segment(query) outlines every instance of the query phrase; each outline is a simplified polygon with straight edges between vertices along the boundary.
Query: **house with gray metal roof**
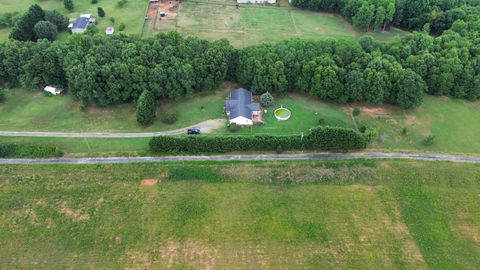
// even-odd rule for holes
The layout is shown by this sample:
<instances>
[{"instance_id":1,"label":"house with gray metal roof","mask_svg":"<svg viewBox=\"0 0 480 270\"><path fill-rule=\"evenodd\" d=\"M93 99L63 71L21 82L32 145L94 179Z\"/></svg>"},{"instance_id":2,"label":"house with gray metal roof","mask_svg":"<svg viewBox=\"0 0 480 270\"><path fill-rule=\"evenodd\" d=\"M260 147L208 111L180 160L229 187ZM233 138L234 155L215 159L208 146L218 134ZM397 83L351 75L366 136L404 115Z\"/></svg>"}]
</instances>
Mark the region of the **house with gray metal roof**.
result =
<instances>
[{"instance_id":1,"label":"house with gray metal roof","mask_svg":"<svg viewBox=\"0 0 480 270\"><path fill-rule=\"evenodd\" d=\"M225 107L226 113L229 119L229 123L234 123L240 126L250 126L254 124L262 122L262 113L261 108L259 103L253 102L253 96L251 92L243 88L239 88L231 91L228 98L226 101Z\"/></svg>"},{"instance_id":2,"label":"house with gray metal roof","mask_svg":"<svg viewBox=\"0 0 480 270\"><path fill-rule=\"evenodd\" d=\"M95 19L91 17L91 14L82 14L72 23L69 25L69 29L70 27L72 33L84 33L87 29L89 24L95 22Z\"/></svg>"}]
</instances>

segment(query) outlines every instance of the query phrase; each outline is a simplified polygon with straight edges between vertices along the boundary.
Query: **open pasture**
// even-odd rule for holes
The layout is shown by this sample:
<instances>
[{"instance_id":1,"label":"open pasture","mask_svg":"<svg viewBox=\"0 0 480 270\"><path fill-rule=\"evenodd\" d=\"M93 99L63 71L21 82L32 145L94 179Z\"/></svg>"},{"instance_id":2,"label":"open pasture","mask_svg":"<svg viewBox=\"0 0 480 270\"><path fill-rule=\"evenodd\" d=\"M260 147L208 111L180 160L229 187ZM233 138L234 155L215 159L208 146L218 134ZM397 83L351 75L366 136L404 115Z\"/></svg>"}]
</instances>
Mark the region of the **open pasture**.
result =
<instances>
[{"instance_id":1,"label":"open pasture","mask_svg":"<svg viewBox=\"0 0 480 270\"><path fill-rule=\"evenodd\" d=\"M210 163L201 162L107 165L0 166L0 268L31 268L58 269L67 267L78 268L177 269L246 268L267 269L284 268L361 269L476 269L480 263L479 165L437 162L403 161L356 161L249 162L235 163L230 162Z\"/></svg>"}]
</instances>

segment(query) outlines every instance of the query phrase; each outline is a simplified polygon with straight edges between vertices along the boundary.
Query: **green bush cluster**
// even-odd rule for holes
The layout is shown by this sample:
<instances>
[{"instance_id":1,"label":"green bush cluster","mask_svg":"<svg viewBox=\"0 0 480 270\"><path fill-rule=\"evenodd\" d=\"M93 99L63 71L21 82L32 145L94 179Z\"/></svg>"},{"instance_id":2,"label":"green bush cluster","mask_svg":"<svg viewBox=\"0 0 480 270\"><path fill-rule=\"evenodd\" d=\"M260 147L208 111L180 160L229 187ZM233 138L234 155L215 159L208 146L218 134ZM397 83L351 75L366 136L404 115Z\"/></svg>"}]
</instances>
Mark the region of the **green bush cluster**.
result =
<instances>
[{"instance_id":1,"label":"green bush cluster","mask_svg":"<svg viewBox=\"0 0 480 270\"><path fill-rule=\"evenodd\" d=\"M330 127L318 127L313 129L310 133L302 138L301 136L270 136L266 135L246 136L165 136L153 137L150 141L149 145L151 151L159 153L170 153L174 152L195 153L218 153L250 151L274 151L279 152L293 150L301 150L305 149L314 150L348 150L361 149L365 148L370 140L367 136L348 128Z\"/></svg>"},{"instance_id":2,"label":"green bush cluster","mask_svg":"<svg viewBox=\"0 0 480 270\"><path fill-rule=\"evenodd\" d=\"M30 144L14 143L0 143L0 158L38 158L55 157L59 157L63 156L63 152L55 146L49 145Z\"/></svg>"},{"instance_id":3,"label":"green bush cluster","mask_svg":"<svg viewBox=\"0 0 480 270\"><path fill-rule=\"evenodd\" d=\"M161 119L162 123L168 124L170 125L176 123L178 120L178 116L177 112L173 111L166 111L168 112L163 112L160 116L160 121Z\"/></svg>"}]
</instances>

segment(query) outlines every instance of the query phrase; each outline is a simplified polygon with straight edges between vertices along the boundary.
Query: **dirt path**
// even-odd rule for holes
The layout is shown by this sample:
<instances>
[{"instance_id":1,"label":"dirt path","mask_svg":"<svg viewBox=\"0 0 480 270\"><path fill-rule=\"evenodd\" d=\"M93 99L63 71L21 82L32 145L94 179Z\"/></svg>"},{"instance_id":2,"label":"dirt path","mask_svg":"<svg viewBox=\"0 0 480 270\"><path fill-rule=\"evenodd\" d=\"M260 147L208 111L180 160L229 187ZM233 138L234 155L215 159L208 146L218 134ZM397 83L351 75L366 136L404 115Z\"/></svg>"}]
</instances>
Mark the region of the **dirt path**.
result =
<instances>
[{"instance_id":1,"label":"dirt path","mask_svg":"<svg viewBox=\"0 0 480 270\"><path fill-rule=\"evenodd\" d=\"M36 159L0 159L0 164L102 164L125 163L140 163L151 162L174 161L232 161L271 160L309 160L328 159L332 160L357 159L404 159L415 160L438 161L447 161L465 163L480 163L480 157L458 156L452 155L430 154L398 153L385 153L361 152L359 153L342 154L330 153L291 154L274 154L252 155L223 155L201 156L169 156L147 157L118 157L96 158L58 158Z\"/></svg>"},{"instance_id":2,"label":"dirt path","mask_svg":"<svg viewBox=\"0 0 480 270\"><path fill-rule=\"evenodd\" d=\"M0 136L7 137L50 137L73 138L137 138L157 136L164 135L175 135L186 134L186 130L193 127L200 128L202 133L210 133L214 130L222 127L225 123L225 119L212 119L190 126L183 128L168 131L150 132L126 133L98 132L40 132L18 131L0 131Z\"/></svg>"}]
</instances>

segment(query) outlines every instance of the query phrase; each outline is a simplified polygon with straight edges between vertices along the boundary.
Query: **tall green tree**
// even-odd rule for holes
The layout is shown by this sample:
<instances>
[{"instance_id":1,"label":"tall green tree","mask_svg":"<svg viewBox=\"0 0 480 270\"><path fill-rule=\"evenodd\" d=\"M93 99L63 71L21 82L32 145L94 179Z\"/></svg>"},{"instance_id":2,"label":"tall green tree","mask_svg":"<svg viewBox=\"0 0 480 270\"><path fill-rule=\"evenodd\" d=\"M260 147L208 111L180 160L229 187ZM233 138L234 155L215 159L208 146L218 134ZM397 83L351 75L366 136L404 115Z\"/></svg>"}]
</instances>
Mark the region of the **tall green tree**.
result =
<instances>
[{"instance_id":1,"label":"tall green tree","mask_svg":"<svg viewBox=\"0 0 480 270\"><path fill-rule=\"evenodd\" d=\"M27 12L20 17L17 21L10 34L10 38L22 41L31 41L35 40L34 28L35 24L45 18L45 14L42 8L39 5L35 4L29 7Z\"/></svg>"},{"instance_id":2,"label":"tall green tree","mask_svg":"<svg viewBox=\"0 0 480 270\"><path fill-rule=\"evenodd\" d=\"M375 6L365 2L360 8L357 13L352 19L353 23L354 26L362 30L368 31L371 27L373 22L374 22L375 10Z\"/></svg>"},{"instance_id":3,"label":"tall green tree","mask_svg":"<svg viewBox=\"0 0 480 270\"><path fill-rule=\"evenodd\" d=\"M152 124L153 123L156 116L155 101L153 94L149 91L145 89L138 99L137 106L137 110L136 114L137 122L143 126L147 126Z\"/></svg>"},{"instance_id":4,"label":"tall green tree","mask_svg":"<svg viewBox=\"0 0 480 270\"><path fill-rule=\"evenodd\" d=\"M36 39L46 39L51 41L55 39L58 33L57 28L57 26L52 23L48 21L40 21L34 25L34 32Z\"/></svg>"},{"instance_id":5,"label":"tall green tree","mask_svg":"<svg viewBox=\"0 0 480 270\"><path fill-rule=\"evenodd\" d=\"M50 22L57 26L57 30L59 31L63 31L67 29L69 22L69 18L63 15L57 11L55 10L51 11L45 11L45 20Z\"/></svg>"},{"instance_id":6,"label":"tall green tree","mask_svg":"<svg viewBox=\"0 0 480 270\"><path fill-rule=\"evenodd\" d=\"M73 0L65 0L63 1L64 7L64 8L71 12L72 11L74 10L74 5Z\"/></svg>"},{"instance_id":7,"label":"tall green tree","mask_svg":"<svg viewBox=\"0 0 480 270\"><path fill-rule=\"evenodd\" d=\"M426 92L427 88L426 84L420 76L411 69L406 69L403 73L402 77L395 86L397 89L397 98L396 102L401 108L406 109L410 109L415 108L421 105L423 101L423 96Z\"/></svg>"},{"instance_id":8,"label":"tall green tree","mask_svg":"<svg viewBox=\"0 0 480 270\"><path fill-rule=\"evenodd\" d=\"M105 16L105 12L103 8L102 7L98 7L97 10L98 16L103 18Z\"/></svg>"}]
</instances>

